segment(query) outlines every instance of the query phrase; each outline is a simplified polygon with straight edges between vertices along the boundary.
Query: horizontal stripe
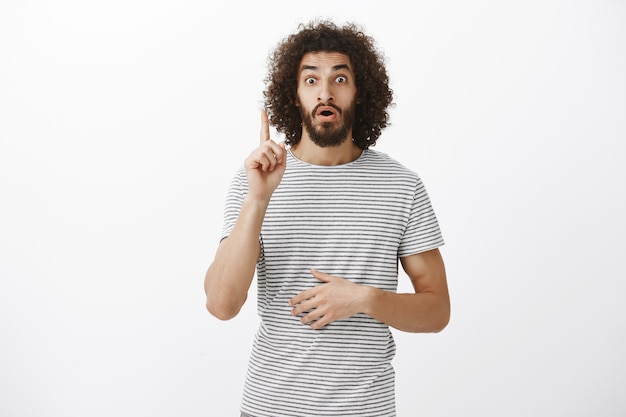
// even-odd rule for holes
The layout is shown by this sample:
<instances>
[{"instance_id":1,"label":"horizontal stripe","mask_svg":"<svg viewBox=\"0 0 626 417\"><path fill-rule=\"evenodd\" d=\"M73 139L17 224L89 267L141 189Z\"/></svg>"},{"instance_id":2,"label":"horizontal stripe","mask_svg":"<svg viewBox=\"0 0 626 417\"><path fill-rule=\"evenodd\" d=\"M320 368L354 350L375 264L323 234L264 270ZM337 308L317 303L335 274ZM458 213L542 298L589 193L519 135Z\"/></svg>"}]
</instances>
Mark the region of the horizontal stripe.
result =
<instances>
[{"instance_id":1,"label":"horizontal stripe","mask_svg":"<svg viewBox=\"0 0 626 417\"><path fill-rule=\"evenodd\" d=\"M257 266L257 307L261 321L253 346L243 395L242 410L256 417L299 416L395 416L394 374L391 362L395 354L395 343L388 326L364 314L331 323L321 330L314 330L292 315L288 301L300 292L321 284L310 272L311 267L358 283L396 292L398 276L398 258L440 247L444 242L428 195L418 175L381 152L366 149L356 161L348 164L328 167L311 165L298 160L288 151L286 171L267 208L260 238L262 253ZM229 234L236 221L247 187L245 171L240 169L231 184L225 203L223 237Z\"/></svg>"}]
</instances>

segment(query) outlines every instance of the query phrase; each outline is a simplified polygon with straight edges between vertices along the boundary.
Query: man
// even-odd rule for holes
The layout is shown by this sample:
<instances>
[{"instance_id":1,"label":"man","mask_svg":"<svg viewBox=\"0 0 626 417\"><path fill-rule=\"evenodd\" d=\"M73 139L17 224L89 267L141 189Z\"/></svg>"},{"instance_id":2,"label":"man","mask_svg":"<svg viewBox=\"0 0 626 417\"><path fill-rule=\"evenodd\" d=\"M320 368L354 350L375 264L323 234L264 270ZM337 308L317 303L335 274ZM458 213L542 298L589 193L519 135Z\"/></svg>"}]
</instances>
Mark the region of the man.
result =
<instances>
[{"instance_id":1,"label":"man","mask_svg":"<svg viewBox=\"0 0 626 417\"><path fill-rule=\"evenodd\" d=\"M438 248L444 243L428 196L419 176L384 154L370 149L388 123L387 110L393 100L382 55L375 48L374 41L353 23L340 27L326 20L301 25L298 32L285 38L273 54L264 94L266 112L262 112L260 146L251 152L233 181L226 200L224 234L204 280L208 311L223 321L235 317L244 303L256 269L260 325L253 345L241 406L242 416L265 417L290 416L395 416L393 357L396 349L389 326L408 332L439 332L449 323L450 307L444 264ZM396 294L399 259L416 292ZM277 143L270 139L269 123L286 136L285 142Z\"/></svg>"}]
</instances>

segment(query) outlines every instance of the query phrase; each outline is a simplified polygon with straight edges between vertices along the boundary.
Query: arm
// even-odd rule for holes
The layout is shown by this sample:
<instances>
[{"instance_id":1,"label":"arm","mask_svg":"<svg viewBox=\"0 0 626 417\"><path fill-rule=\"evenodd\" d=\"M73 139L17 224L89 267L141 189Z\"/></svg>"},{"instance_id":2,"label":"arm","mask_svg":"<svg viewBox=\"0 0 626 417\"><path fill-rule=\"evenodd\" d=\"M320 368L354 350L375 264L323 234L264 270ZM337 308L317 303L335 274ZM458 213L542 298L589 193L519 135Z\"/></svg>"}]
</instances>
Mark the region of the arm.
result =
<instances>
[{"instance_id":1,"label":"arm","mask_svg":"<svg viewBox=\"0 0 626 417\"><path fill-rule=\"evenodd\" d=\"M220 242L214 259L207 271L205 276L204 287L207 298L206 307L211 314L222 320L228 320L237 315L247 298L247 294L253 278L257 261L260 254L259 234L267 205L246 197L243 202L238 219L230 235Z\"/></svg>"},{"instance_id":2,"label":"arm","mask_svg":"<svg viewBox=\"0 0 626 417\"><path fill-rule=\"evenodd\" d=\"M243 201L239 215L233 229L227 238L223 239L216 252L215 257L205 275L204 287L207 298L206 307L211 314L222 320L228 320L237 315L246 300L248 291L254 275L256 264L260 254L259 238L266 210L273 192L280 182L286 167L286 152L284 143L278 144L269 139L269 125L266 113L262 111L261 136L260 146L249 155L244 164L248 180L248 192Z\"/></svg>"},{"instance_id":3,"label":"arm","mask_svg":"<svg viewBox=\"0 0 626 417\"><path fill-rule=\"evenodd\" d=\"M411 280L415 293L403 294L397 294L370 287L369 293L366 299L364 310L365 313L400 330L411 332L439 332L447 326L450 316L450 303L444 263L439 250L436 249L402 258L401 259L403 268Z\"/></svg>"},{"instance_id":4,"label":"arm","mask_svg":"<svg viewBox=\"0 0 626 417\"><path fill-rule=\"evenodd\" d=\"M300 293L289 302L294 307L291 314L298 315L306 311L312 310L301 318L302 322L316 329L320 328L333 321L349 317L358 313L364 313L399 330L410 332L437 332L446 327L450 316L450 304L444 264L438 248L429 251L401 258L402 266L412 282L415 293L399 294L368 286L360 285L345 279L316 271L312 271L313 276L326 283Z\"/></svg>"}]
</instances>

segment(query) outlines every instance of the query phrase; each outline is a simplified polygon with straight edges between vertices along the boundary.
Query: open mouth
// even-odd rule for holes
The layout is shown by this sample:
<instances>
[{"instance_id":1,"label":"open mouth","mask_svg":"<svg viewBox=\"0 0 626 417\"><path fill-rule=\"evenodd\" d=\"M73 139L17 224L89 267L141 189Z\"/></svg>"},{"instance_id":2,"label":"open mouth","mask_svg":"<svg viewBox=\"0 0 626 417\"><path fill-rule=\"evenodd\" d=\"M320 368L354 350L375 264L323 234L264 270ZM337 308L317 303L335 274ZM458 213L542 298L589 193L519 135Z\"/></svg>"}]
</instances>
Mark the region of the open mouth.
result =
<instances>
[{"instance_id":1,"label":"open mouth","mask_svg":"<svg viewBox=\"0 0 626 417\"><path fill-rule=\"evenodd\" d=\"M319 106L316 111L316 115L320 120L325 121L330 121L334 120L337 116L339 112L337 108L336 110L333 106Z\"/></svg>"}]
</instances>

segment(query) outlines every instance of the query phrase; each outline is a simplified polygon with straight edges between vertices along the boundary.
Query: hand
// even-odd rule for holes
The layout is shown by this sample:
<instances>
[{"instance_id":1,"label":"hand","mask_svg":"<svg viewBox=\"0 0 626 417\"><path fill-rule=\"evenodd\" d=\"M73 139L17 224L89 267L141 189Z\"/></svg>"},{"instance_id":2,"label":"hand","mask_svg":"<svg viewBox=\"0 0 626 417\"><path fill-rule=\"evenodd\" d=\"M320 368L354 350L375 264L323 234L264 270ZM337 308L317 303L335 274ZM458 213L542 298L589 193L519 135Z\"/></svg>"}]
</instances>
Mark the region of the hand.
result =
<instances>
[{"instance_id":1,"label":"hand","mask_svg":"<svg viewBox=\"0 0 626 417\"><path fill-rule=\"evenodd\" d=\"M251 153L245 161L244 165L247 174L249 189L248 194L268 201L272 194L279 184L285 171L286 165L286 150L284 141L279 144L270 139L268 116L266 112L262 110L261 115L260 146Z\"/></svg>"},{"instance_id":2,"label":"hand","mask_svg":"<svg viewBox=\"0 0 626 417\"><path fill-rule=\"evenodd\" d=\"M350 317L358 313L363 312L369 287L357 284L352 281L311 269L311 273L314 277L323 282L323 284L304 291L292 298L289 303L293 308L292 315L296 316L304 314L301 318L302 324L309 324L314 329L319 329L334 321Z\"/></svg>"}]
</instances>

